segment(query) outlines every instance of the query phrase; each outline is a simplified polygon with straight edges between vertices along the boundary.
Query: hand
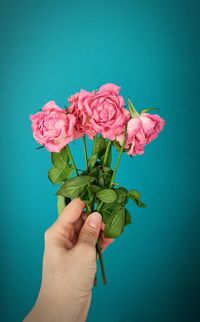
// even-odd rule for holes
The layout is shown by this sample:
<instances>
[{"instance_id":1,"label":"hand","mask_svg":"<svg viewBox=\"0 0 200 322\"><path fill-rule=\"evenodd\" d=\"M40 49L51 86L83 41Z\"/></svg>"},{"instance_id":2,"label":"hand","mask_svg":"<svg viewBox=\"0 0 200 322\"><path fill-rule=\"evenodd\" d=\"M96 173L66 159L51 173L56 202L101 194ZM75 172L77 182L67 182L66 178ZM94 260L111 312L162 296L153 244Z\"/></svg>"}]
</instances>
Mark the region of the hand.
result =
<instances>
[{"instance_id":1,"label":"hand","mask_svg":"<svg viewBox=\"0 0 200 322\"><path fill-rule=\"evenodd\" d=\"M84 204L80 199L74 199L64 210L60 215L57 220L45 233L45 247L43 259L43 264L42 281L41 286L37 300L32 310L25 319L24 322L53 322L57 321L62 322L81 322L86 320L91 300L91 292L96 271L96 251L95 247L99 234L101 238L100 245L103 250L114 240L105 238L103 231L100 232L101 228L104 228L101 215L96 212L88 216L84 222L85 215L83 214Z\"/></svg>"}]
</instances>

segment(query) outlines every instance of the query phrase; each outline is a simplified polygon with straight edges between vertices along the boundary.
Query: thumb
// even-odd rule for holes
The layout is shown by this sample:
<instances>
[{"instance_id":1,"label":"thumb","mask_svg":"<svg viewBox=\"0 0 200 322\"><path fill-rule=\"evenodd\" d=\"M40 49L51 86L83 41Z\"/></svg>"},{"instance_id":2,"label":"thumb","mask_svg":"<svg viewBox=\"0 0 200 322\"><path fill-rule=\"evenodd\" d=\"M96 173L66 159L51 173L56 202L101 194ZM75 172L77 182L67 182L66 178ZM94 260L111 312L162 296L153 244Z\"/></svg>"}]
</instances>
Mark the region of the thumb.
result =
<instances>
[{"instance_id":1,"label":"thumb","mask_svg":"<svg viewBox=\"0 0 200 322\"><path fill-rule=\"evenodd\" d=\"M102 223L102 217L98 212L94 212L88 216L79 234L77 244L82 244L82 243L90 245L91 247L95 247L100 231Z\"/></svg>"}]
</instances>

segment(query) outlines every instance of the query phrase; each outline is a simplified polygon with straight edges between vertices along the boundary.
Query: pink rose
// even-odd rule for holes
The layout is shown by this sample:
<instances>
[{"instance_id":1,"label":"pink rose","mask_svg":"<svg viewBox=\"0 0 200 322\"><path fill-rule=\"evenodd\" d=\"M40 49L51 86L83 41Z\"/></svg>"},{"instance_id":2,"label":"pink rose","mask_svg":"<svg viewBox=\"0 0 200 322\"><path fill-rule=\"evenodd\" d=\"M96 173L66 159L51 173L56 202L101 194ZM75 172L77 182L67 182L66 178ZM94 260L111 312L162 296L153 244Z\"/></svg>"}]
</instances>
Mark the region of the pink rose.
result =
<instances>
[{"instance_id":1,"label":"pink rose","mask_svg":"<svg viewBox=\"0 0 200 322\"><path fill-rule=\"evenodd\" d=\"M127 120L129 114L127 110L124 109L124 102L123 97L118 95L120 89L117 85L111 84L107 84L100 87L98 91L88 92L83 90L79 93L78 102L78 108L85 115L84 120L90 124L87 130L87 134L91 139L96 133L101 133L102 136L111 140L115 140L116 136L121 134L124 131Z\"/></svg>"},{"instance_id":2,"label":"pink rose","mask_svg":"<svg viewBox=\"0 0 200 322\"><path fill-rule=\"evenodd\" d=\"M128 121L127 128L127 133L126 140L125 149L128 149L128 154L134 156L138 154L140 155L144 153L144 149L145 145L149 143L157 137L159 133L163 128L165 124L165 122L159 115L153 114L143 113L136 117L132 118ZM124 134L121 135L117 137L117 141L122 145L124 138Z\"/></svg>"},{"instance_id":3,"label":"pink rose","mask_svg":"<svg viewBox=\"0 0 200 322\"><path fill-rule=\"evenodd\" d=\"M74 129L74 133L75 139L77 139L84 136L84 134L88 134L88 135L91 139L96 134L93 129L92 131L91 125L89 121L89 118L87 114L83 108L79 107L79 93L76 93L68 98L68 103L69 101L70 105L67 112L72 114L76 117L76 121Z\"/></svg>"},{"instance_id":4,"label":"pink rose","mask_svg":"<svg viewBox=\"0 0 200 322\"><path fill-rule=\"evenodd\" d=\"M142 123L142 127L146 137L147 142L145 143L147 144L149 143L156 138L161 131L162 131L165 124L166 123L159 115L155 114L142 113L140 116L141 121Z\"/></svg>"},{"instance_id":5,"label":"pink rose","mask_svg":"<svg viewBox=\"0 0 200 322\"><path fill-rule=\"evenodd\" d=\"M42 111L30 116L30 120L32 121L32 126L33 136L37 142L46 147L49 152L58 152L70 142L74 139L73 128L75 124L76 120L75 116L71 114L66 114L66 111L57 106L54 101L50 101L43 106Z\"/></svg>"}]
</instances>

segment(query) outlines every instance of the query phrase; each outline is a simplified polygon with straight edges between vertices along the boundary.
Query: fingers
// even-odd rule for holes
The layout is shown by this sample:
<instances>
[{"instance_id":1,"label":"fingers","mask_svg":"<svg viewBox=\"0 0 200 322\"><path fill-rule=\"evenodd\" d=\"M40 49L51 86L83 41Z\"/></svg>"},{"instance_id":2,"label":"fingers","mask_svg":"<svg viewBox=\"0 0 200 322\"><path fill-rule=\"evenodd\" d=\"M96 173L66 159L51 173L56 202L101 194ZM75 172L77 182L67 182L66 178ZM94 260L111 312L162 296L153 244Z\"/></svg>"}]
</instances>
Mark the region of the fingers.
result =
<instances>
[{"instance_id":1,"label":"fingers","mask_svg":"<svg viewBox=\"0 0 200 322\"><path fill-rule=\"evenodd\" d=\"M67 227L68 224L74 224L78 221L82 214L83 208L84 210L85 205L83 201L80 201L82 200L78 198L73 200L72 200L59 216L57 220L57 224L59 224L63 226L63 227Z\"/></svg>"},{"instance_id":2,"label":"fingers","mask_svg":"<svg viewBox=\"0 0 200 322\"><path fill-rule=\"evenodd\" d=\"M54 245L59 245L63 246L67 249L69 249L73 247L73 242L76 236L76 231L74 227L76 224L77 226L76 230L80 229L78 225L82 226L83 220L81 217L84 206L85 206L83 202L79 199L73 199L69 204L63 211L53 225L49 228L47 230L45 233L45 244L50 244L54 243Z\"/></svg>"},{"instance_id":3,"label":"fingers","mask_svg":"<svg viewBox=\"0 0 200 322\"><path fill-rule=\"evenodd\" d=\"M105 235L104 231L101 231L100 233L99 246L101 247L102 251L106 249L110 244L114 242L114 239L112 238L106 238Z\"/></svg>"},{"instance_id":4,"label":"fingers","mask_svg":"<svg viewBox=\"0 0 200 322\"><path fill-rule=\"evenodd\" d=\"M51 240L53 239L48 237L56 237L57 241L59 240L61 244L65 246L65 248L69 249L73 247L76 243L81 244L87 244L94 247L100 234L100 239L99 244L103 251L110 243L112 243L114 239L105 238L104 232L100 230L104 230L105 226L106 225L102 222L102 218L100 214L96 212L93 213L86 218L86 215L83 211L85 204L78 198L73 200L72 200L59 216L55 223L47 230L46 240L50 239Z\"/></svg>"},{"instance_id":5,"label":"fingers","mask_svg":"<svg viewBox=\"0 0 200 322\"><path fill-rule=\"evenodd\" d=\"M92 248L96 248L95 247L100 231L102 222L102 218L100 214L98 212L94 212L88 216L80 232L78 239L77 244L86 244L92 247Z\"/></svg>"},{"instance_id":6,"label":"fingers","mask_svg":"<svg viewBox=\"0 0 200 322\"><path fill-rule=\"evenodd\" d=\"M99 236L99 245L101 248L103 252L110 244L114 242L114 239L112 238L106 238L105 235L104 231L105 227L105 225L102 221L102 224ZM77 242L78 236L83 225L87 217L87 216L86 212L83 212L82 215L74 225L74 229L75 233L73 238L72 240L74 246Z\"/></svg>"},{"instance_id":7,"label":"fingers","mask_svg":"<svg viewBox=\"0 0 200 322\"><path fill-rule=\"evenodd\" d=\"M73 245L75 245L77 241L78 237L79 234L84 222L83 215L82 213L82 215L74 225L73 227L74 231L74 235L72 241Z\"/></svg>"},{"instance_id":8,"label":"fingers","mask_svg":"<svg viewBox=\"0 0 200 322\"><path fill-rule=\"evenodd\" d=\"M79 234L84 222L85 222L86 218L87 217L85 212L83 212L81 216L78 220L74 225L74 229L77 235L79 235Z\"/></svg>"}]
</instances>

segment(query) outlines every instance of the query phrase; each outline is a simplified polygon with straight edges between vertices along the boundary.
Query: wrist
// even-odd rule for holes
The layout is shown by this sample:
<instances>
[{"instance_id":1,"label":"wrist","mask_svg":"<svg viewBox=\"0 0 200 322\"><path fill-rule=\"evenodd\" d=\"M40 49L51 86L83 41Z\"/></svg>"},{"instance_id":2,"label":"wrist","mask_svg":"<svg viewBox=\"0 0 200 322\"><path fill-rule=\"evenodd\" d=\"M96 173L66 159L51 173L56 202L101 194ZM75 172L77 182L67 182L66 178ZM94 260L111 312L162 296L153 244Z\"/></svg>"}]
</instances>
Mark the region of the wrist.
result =
<instances>
[{"instance_id":1,"label":"wrist","mask_svg":"<svg viewBox=\"0 0 200 322\"><path fill-rule=\"evenodd\" d=\"M43 321L53 322L57 321L62 322L85 322L88 311L87 307L83 307L78 305L77 300L75 304L72 298L66 298L64 299L60 297L50 296L50 294L46 295L43 290L38 296L38 298L33 308L29 314L28 319L24 322L45 322Z\"/></svg>"}]
</instances>

